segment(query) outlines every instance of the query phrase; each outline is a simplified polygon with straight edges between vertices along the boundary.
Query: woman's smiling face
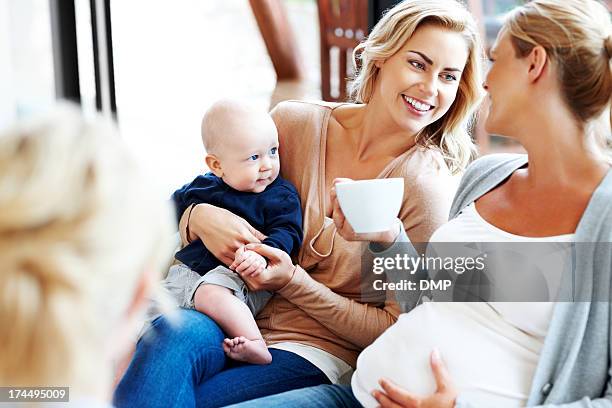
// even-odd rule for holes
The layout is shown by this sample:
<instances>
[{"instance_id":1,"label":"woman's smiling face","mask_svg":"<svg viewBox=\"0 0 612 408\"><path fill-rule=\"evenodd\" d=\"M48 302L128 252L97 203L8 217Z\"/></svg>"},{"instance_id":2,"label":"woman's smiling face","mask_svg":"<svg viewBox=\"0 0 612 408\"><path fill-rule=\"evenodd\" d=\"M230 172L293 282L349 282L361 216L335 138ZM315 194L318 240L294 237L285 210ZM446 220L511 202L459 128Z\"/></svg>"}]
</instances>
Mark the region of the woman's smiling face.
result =
<instances>
[{"instance_id":1,"label":"woman's smiling face","mask_svg":"<svg viewBox=\"0 0 612 408\"><path fill-rule=\"evenodd\" d=\"M379 69L372 102L382 103L398 127L407 132L415 134L442 117L449 109L454 101L458 90L462 72L466 64L469 54L466 41L461 33L448 30L438 26L425 24L419 27L398 52L386 60L377 62L376 65Z\"/></svg>"}]
</instances>

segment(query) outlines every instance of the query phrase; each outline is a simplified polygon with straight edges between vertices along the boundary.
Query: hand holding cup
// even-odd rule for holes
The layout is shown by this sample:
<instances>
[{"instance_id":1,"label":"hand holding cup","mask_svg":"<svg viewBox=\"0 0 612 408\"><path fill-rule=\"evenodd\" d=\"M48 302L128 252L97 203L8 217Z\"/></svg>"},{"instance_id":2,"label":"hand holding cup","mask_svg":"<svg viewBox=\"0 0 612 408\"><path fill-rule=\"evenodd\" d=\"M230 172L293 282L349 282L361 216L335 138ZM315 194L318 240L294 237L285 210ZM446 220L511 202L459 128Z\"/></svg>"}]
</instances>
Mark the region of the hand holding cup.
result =
<instances>
[{"instance_id":1,"label":"hand holding cup","mask_svg":"<svg viewBox=\"0 0 612 408\"><path fill-rule=\"evenodd\" d=\"M346 241L393 242L399 233L400 223L397 218L403 197L403 178L389 179L361 180L356 181L346 178L338 178L333 181L333 186L331 190L332 217L338 232Z\"/></svg>"}]
</instances>

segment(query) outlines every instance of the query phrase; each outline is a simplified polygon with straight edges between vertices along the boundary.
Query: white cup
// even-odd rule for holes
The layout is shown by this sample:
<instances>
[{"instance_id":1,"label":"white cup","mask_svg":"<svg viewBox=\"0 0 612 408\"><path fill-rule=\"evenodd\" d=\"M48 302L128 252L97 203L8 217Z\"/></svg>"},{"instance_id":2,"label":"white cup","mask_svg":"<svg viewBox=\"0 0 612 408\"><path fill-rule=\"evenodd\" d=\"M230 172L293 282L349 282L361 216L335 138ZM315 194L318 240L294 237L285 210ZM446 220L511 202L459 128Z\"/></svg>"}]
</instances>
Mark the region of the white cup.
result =
<instances>
[{"instance_id":1,"label":"white cup","mask_svg":"<svg viewBox=\"0 0 612 408\"><path fill-rule=\"evenodd\" d=\"M387 178L381 179L362 180L341 182L335 184L336 192L340 206L346 218L356 233L366 233L388 231L392 227L401 207L403 197L404 183L403 178Z\"/></svg>"}]
</instances>

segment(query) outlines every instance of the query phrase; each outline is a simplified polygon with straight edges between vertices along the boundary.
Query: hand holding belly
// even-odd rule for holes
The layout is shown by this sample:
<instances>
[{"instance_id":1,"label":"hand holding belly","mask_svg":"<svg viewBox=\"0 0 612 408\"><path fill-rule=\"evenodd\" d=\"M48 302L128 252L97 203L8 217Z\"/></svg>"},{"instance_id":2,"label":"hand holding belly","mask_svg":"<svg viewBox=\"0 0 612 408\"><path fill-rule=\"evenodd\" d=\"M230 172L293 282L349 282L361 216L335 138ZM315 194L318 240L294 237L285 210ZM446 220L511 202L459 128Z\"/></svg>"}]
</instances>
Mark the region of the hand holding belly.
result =
<instances>
[{"instance_id":1,"label":"hand holding belly","mask_svg":"<svg viewBox=\"0 0 612 408\"><path fill-rule=\"evenodd\" d=\"M432 394L426 396L422 396L411 393L396 384L387 378L383 378L379 381L382 391L375 390L372 394L382 408L450 408L454 407L457 395L457 391L451 379L447 369L438 351L434 350L431 355L430 360L431 367L436 383L436 391Z\"/></svg>"}]
</instances>

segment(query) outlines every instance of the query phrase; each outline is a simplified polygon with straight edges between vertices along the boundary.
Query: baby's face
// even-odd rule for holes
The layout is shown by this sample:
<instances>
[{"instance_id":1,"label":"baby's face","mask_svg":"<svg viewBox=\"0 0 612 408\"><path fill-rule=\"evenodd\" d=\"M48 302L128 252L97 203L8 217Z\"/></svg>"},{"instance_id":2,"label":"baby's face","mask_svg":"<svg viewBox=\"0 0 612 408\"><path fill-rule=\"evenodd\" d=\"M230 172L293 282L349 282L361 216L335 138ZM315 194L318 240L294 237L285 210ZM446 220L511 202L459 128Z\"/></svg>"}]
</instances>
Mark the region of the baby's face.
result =
<instances>
[{"instance_id":1,"label":"baby's face","mask_svg":"<svg viewBox=\"0 0 612 408\"><path fill-rule=\"evenodd\" d=\"M239 191L258 193L263 191L278 177L280 166L278 151L278 137L276 128L270 119L265 125L258 125L252 126L248 123L244 123L241 131L236 132L228 137L227 143L225 143L219 156L223 172L222 178L227 185Z\"/></svg>"}]
</instances>

